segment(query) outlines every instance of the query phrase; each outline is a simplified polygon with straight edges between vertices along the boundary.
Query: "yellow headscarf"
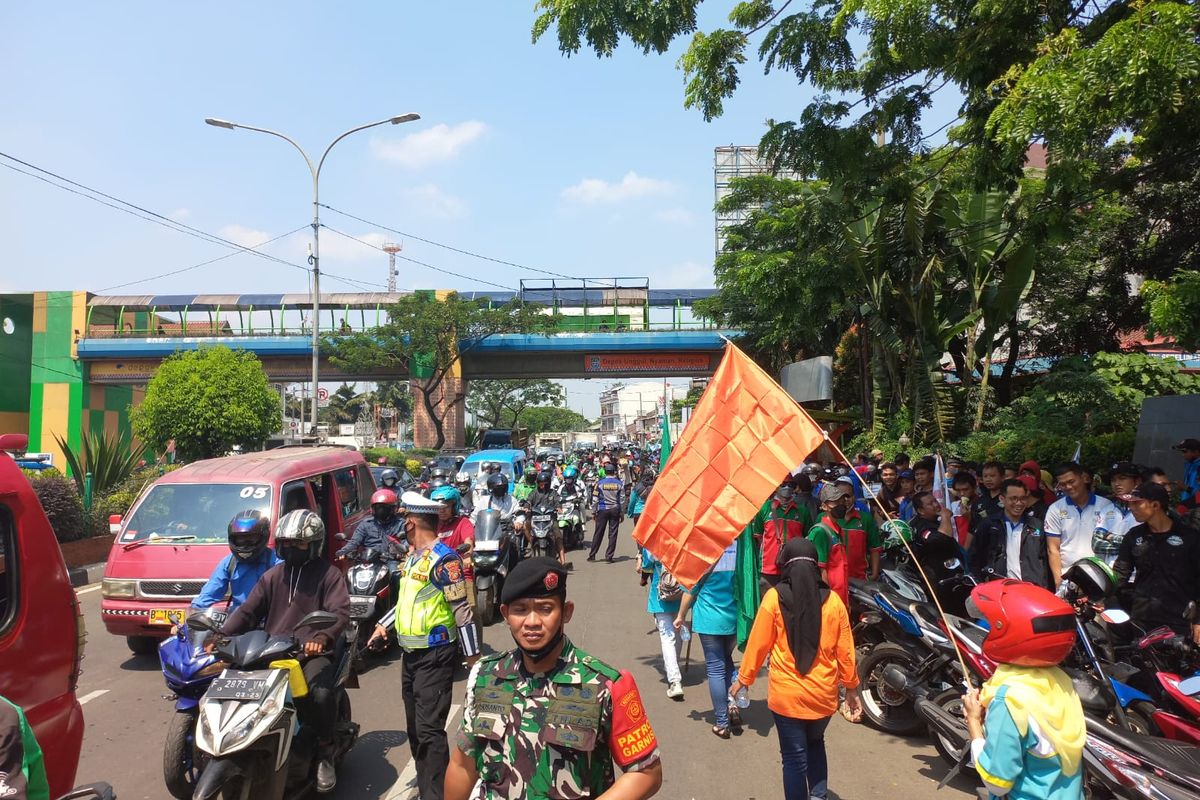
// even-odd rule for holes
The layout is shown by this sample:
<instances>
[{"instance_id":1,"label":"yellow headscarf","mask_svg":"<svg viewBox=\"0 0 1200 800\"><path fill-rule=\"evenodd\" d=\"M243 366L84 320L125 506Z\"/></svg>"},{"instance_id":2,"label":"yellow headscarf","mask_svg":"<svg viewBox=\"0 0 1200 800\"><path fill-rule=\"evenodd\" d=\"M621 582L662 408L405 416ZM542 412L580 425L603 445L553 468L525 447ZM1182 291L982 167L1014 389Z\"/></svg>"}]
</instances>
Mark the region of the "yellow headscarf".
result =
<instances>
[{"instance_id":1,"label":"yellow headscarf","mask_svg":"<svg viewBox=\"0 0 1200 800\"><path fill-rule=\"evenodd\" d=\"M1066 775L1074 775L1080 767L1086 738L1086 724L1081 704L1069 677L1058 667L1026 667L1007 664L1000 664L990 679L981 688L981 702L986 708L1002 686L1007 688L1005 698L1009 712L1023 737L1028 731L1030 716L1036 720L1039 732L1051 743Z\"/></svg>"}]
</instances>

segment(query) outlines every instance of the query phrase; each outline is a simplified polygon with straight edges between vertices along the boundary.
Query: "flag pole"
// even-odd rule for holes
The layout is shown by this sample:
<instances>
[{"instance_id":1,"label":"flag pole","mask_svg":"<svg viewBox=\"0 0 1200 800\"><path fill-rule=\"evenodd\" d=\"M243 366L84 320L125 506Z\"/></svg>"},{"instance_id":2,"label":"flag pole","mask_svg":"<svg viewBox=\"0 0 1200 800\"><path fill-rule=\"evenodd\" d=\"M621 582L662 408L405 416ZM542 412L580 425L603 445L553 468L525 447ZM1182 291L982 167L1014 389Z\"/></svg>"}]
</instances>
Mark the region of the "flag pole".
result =
<instances>
[{"instance_id":1,"label":"flag pole","mask_svg":"<svg viewBox=\"0 0 1200 800\"><path fill-rule=\"evenodd\" d=\"M925 572L910 543L903 538L899 536L913 563L930 591L930 597L938 611L946 627L949 640L953 646L960 665L963 671L964 681L968 689L972 688L971 674L967 667L964 657L947 615L942 606L933 588L933 584ZM870 487L853 467L850 461L838 445L830 438L828 431L824 431L824 439L831 446L846 465L850 467L851 474L855 475L865 492L876 504L886 521L890 522L894 520Z\"/></svg>"}]
</instances>

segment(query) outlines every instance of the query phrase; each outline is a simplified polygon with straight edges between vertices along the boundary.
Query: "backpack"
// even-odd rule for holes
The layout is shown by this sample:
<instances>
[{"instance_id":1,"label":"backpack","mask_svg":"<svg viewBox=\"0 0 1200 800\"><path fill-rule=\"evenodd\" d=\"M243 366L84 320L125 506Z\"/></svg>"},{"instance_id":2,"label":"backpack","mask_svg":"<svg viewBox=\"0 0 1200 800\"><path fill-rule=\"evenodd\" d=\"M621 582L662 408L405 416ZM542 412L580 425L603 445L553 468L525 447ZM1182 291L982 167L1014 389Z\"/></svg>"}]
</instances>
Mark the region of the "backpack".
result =
<instances>
[{"instance_id":1,"label":"backpack","mask_svg":"<svg viewBox=\"0 0 1200 800\"><path fill-rule=\"evenodd\" d=\"M676 601L683 595L683 588L671 573L663 569L660 574L657 590L660 602L667 603Z\"/></svg>"}]
</instances>

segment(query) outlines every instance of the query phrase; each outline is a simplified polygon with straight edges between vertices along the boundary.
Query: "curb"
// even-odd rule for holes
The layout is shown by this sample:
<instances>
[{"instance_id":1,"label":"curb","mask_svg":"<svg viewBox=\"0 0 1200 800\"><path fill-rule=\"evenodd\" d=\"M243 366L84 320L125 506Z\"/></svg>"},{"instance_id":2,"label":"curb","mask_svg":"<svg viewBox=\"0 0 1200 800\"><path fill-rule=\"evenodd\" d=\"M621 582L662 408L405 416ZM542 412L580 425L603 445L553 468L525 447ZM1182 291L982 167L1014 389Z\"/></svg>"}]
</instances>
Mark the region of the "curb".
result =
<instances>
[{"instance_id":1,"label":"curb","mask_svg":"<svg viewBox=\"0 0 1200 800\"><path fill-rule=\"evenodd\" d=\"M80 567L70 568L68 571L72 587L77 588L98 582L102 576L107 562L101 562Z\"/></svg>"}]
</instances>

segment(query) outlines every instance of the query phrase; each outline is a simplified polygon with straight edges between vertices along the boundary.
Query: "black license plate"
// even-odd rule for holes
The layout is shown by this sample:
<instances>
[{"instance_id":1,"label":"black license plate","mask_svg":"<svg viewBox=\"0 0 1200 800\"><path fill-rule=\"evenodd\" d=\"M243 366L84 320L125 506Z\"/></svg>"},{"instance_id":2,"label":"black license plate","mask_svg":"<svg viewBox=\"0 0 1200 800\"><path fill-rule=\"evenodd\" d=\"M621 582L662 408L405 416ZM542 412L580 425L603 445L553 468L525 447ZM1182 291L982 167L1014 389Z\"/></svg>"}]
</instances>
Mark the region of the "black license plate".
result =
<instances>
[{"instance_id":1,"label":"black license plate","mask_svg":"<svg viewBox=\"0 0 1200 800\"><path fill-rule=\"evenodd\" d=\"M213 681L206 693L208 699L227 700L254 701L262 699L266 692L268 683L267 679L253 678L237 678L231 677L223 678L219 677Z\"/></svg>"}]
</instances>

